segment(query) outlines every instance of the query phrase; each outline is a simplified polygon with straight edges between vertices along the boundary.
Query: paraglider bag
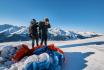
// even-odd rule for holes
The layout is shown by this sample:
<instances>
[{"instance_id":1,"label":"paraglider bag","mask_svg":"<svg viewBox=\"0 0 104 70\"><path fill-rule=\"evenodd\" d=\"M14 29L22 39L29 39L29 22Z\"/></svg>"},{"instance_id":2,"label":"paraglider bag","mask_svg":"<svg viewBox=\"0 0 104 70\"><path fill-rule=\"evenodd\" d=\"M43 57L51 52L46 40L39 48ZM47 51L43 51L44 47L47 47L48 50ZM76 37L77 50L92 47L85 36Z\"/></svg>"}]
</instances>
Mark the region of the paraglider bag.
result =
<instances>
[{"instance_id":1,"label":"paraglider bag","mask_svg":"<svg viewBox=\"0 0 104 70\"><path fill-rule=\"evenodd\" d=\"M28 51L30 51L27 45L22 44L22 46L16 53L13 57L13 59L12 57L13 61L17 61L21 60L24 56L28 56L30 52Z\"/></svg>"}]
</instances>

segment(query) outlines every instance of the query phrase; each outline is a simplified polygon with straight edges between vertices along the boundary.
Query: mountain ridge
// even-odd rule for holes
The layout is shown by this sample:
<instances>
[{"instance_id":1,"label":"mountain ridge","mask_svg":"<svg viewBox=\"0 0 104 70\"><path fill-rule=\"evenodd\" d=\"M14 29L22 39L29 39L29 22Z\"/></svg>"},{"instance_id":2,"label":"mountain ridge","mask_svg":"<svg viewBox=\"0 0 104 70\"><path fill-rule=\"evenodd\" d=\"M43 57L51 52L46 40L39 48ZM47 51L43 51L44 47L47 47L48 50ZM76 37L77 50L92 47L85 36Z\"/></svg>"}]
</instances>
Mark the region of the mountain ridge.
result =
<instances>
[{"instance_id":1,"label":"mountain ridge","mask_svg":"<svg viewBox=\"0 0 104 70\"><path fill-rule=\"evenodd\" d=\"M28 27L24 26L17 26L6 24L2 25L0 25L0 42L16 41L21 41L19 40L25 41L30 40L28 29ZM69 40L78 39L82 39L94 37L99 36L99 34L92 32L78 32L67 30L63 30L59 28L50 28L48 34L48 39L51 40Z\"/></svg>"}]
</instances>

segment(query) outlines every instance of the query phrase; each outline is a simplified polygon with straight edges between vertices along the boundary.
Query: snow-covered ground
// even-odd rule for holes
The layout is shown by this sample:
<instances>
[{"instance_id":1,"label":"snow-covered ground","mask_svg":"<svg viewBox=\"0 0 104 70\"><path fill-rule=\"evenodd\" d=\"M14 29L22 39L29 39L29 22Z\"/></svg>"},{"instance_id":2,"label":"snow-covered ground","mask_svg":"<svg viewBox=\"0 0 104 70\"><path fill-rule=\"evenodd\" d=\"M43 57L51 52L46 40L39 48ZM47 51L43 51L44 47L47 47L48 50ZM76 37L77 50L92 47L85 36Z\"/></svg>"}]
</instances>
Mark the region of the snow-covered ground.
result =
<instances>
[{"instance_id":1,"label":"snow-covered ground","mask_svg":"<svg viewBox=\"0 0 104 70\"><path fill-rule=\"evenodd\" d=\"M73 41L69 40L71 41L49 41L48 44L52 44L53 43L58 47L59 47L64 51L65 55L66 58L65 63L63 67L63 70L104 70L104 36L99 36L101 37L97 37L85 39L71 40ZM18 41L20 42L10 42L0 43L0 46L7 45L16 45L24 43L30 46L31 46L31 41L22 41L24 42Z\"/></svg>"}]
</instances>

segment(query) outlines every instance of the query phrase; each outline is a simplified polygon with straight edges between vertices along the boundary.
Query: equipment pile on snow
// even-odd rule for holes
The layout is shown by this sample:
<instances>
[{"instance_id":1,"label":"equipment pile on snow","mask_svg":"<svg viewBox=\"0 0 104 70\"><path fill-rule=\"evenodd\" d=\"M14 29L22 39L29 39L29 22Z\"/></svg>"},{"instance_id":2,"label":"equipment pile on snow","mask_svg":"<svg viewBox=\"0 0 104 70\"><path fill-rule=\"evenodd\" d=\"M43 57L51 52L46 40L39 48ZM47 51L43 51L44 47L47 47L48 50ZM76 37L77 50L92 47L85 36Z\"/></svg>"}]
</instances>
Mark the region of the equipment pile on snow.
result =
<instances>
[{"instance_id":1,"label":"equipment pile on snow","mask_svg":"<svg viewBox=\"0 0 104 70\"><path fill-rule=\"evenodd\" d=\"M27 45L23 44L18 46L12 47L14 46L9 46L3 47L2 51L1 49L0 60L0 66L2 66L2 69L0 69L1 70L61 70L65 60L64 53L62 50L54 46L54 44L51 44L47 46L41 46L43 45L35 47L31 49L29 49ZM6 66L6 69L5 68Z\"/></svg>"}]
</instances>

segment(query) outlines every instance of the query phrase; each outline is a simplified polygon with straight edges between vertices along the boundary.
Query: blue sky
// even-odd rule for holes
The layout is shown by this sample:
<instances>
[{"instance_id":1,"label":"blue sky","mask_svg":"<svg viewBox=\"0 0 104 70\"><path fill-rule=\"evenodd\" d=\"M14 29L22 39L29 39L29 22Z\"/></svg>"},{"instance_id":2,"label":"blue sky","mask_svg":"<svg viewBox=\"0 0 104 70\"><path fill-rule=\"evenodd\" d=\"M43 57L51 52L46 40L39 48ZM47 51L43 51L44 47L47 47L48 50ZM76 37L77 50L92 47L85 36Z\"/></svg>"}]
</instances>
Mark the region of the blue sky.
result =
<instances>
[{"instance_id":1,"label":"blue sky","mask_svg":"<svg viewBox=\"0 0 104 70\"><path fill-rule=\"evenodd\" d=\"M104 0L0 0L0 24L8 24L19 25L23 25L27 26L29 25L32 18L36 18L38 20L36 21L43 20L44 17L49 17L52 27L59 27L63 29L73 30L78 31L88 31L93 32L104 33L103 28L104 30Z\"/></svg>"}]
</instances>

